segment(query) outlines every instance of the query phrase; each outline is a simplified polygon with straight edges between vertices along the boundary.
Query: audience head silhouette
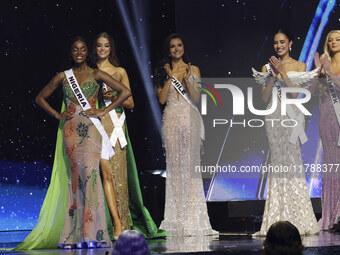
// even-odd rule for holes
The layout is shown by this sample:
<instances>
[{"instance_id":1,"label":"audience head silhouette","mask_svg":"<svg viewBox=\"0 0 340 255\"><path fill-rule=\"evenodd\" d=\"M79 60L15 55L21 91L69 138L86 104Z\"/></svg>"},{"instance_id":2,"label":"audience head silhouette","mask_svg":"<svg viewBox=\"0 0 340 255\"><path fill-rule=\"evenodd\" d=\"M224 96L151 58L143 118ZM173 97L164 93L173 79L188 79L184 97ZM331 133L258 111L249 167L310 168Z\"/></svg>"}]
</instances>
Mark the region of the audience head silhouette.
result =
<instances>
[{"instance_id":1,"label":"audience head silhouette","mask_svg":"<svg viewBox=\"0 0 340 255\"><path fill-rule=\"evenodd\" d=\"M287 221L280 221L271 225L267 233L266 238L264 242L264 255L302 255L304 247L302 244L301 238L298 229L294 225Z\"/></svg>"},{"instance_id":2,"label":"audience head silhouette","mask_svg":"<svg viewBox=\"0 0 340 255\"><path fill-rule=\"evenodd\" d=\"M115 244L114 249L112 255L149 255L150 253L147 243L143 235L139 232L135 230L125 230L119 237Z\"/></svg>"}]
</instances>

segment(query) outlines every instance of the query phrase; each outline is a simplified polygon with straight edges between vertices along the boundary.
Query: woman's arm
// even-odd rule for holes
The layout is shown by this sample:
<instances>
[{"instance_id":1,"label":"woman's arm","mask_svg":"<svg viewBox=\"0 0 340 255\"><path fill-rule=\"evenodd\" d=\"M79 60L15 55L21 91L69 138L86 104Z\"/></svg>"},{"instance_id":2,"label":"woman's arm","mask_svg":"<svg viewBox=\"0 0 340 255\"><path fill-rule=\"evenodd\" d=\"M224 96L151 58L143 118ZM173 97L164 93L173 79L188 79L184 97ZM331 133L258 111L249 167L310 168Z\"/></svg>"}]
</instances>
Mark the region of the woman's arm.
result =
<instances>
[{"instance_id":1,"label":"woman's arm","mask_svg":"<svg viewBox=\"0 0 340 255\"><path fill-rule=\"evenodd\" d=\"M122 79L121 78L121 83L125 86L131 91L130 86L129 79L126 70L124 68L120 68L120 72ZM123 108L132 109L134 108L134 101L131 93L131 96L122 103Z\"/></svg>"},{"instance_id":2,"label":"woman's arm","mask_svg":"<svg viewBox=\"0 0 340 255\"><path fill-rule=\"evenodd\" d=\"M319 92L318 87L320 87L320 75L322 75L322 65L320 59L319 54L320 53L316 52L314 58L314 63L316 68L319 68L318 75L319 78L317 78L313 79L312 84L309 88L308 88L312 95L313 95Z\"/></svg>"},{"instance_id":3,"label":"woman's arm","mask_svg":"<svg viewBox=\"0 0 340 255\"><path fill-rule=\"evenodd\" d=\"M198 104L198 103L200 99L200 90L198 89L199 85L197 83L196 79L193 80L193 84L190 84L189 79L190 75L192 74L191 71L195 73L198 78L201 78L200 70L199 68L195 66L191 66L191 63L189 63L188 66L187 73L184 77L185 82L188 86L187 87L188 92L190 96L190 98L194 104ZM193 86L190 86L191 85Z\"/></svg>"},{"instance_id":4,"label":"woman's arm","mask_svg":"<svg viewBox=\"0 0 340 255\"><path fill-rule=\"evenodd\" d=\"M157 87L156 90L157 98L158 96L159 103L163 105L166 101L166 99L167 99L171 84L171 80L173 73L170 67L170 64L168 63L164 65L164 69L165 69L168 75L168 79L165 82L164 86L162 87Z\"/></svg>"},{"instance_id":5,"label":"woman's arm","mask_svg":"<svg viewBox=\"0 0 340 255\"><path fill-rule=\"evenodd\" d=\"M276 74L275 71L272 70L272 76L271 76L269 81L267 85L262 87L262 98L263 102L268 103L272 95L272 89L276 78ZM262 67L262 72L266 72L268 71L265 65L263 66Z\"/></svg>"},{"instance_id":6,"label":"woman's arm","mask_svg":"<svg viewBox=\"0 0 340 255\"><path fill-rule=\"evenodd\" d=\"M169 77L166 81L163 87L162 88L160 87L156 88L156 93L160 104L165 104L170 88L171 84L171 77Z\"/></svg>"},{"instance_id":7,"label":"woman's arm","mask_svg":"<svg viewBox=\"0 0 340 255\"><path fill-rule=\"evenodd\" d=\"M38 94L35 99L35 102L42 108L51 115L59 120L64 119L68 119L73 117L73 114L66 111L62 113L57 112L57 111L50 106L46 99L57 89L59 85L65 77L65 76L64 72L61 72L51 79L51 80Z\"/></svg>"},{"instance_id":8,"label":"woman's arm","mask_svg":"<svg viewBox=\"0 0 340 255\"><path fill-rule=\"evenodd\" d=\"M325 57L321 60L324 67L324 70L326 74L333 82L336 86L336 89L339 90L340 88L340 80L331 70L330 60L329 59L327 55L325 55Z\"/></svg>"},{"instance_id":9,"label":"woman's arm","mask_svg":"<svg viewBox=\"0 0 340 255\"><path fill-rule=\"evenodd\" d=\"M103 116L115 108L116 108L129 97L131 96L131 93L129 89L128 89L121 83L112 78L110 75L105 72L98 69L93 70L93 75L96 80L100 80L104 82L107 85L114 90L118 92L118 96L110 105L103 109L94 109L92 108L83 112L84 115L91 117L98 117Z\"/></svg>"}]
</instances>

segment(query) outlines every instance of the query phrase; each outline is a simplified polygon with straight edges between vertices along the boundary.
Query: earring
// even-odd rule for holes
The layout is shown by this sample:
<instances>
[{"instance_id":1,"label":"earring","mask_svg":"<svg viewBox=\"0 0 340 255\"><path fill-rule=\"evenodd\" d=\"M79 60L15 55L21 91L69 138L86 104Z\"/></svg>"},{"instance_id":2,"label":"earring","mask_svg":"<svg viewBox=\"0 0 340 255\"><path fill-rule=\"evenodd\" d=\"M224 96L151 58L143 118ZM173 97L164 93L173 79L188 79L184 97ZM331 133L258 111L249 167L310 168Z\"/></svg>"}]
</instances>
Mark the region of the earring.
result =
<instances>
[{"instance_id":1,"label":"earring","mask_svg":"<svg viewBox=\"0 0 340 255\"><path fill-rule=\"evenodd\" d=\"M293 48L289 47L289 51L293 50L291 49Z\"/></svg>"}]
</instances>

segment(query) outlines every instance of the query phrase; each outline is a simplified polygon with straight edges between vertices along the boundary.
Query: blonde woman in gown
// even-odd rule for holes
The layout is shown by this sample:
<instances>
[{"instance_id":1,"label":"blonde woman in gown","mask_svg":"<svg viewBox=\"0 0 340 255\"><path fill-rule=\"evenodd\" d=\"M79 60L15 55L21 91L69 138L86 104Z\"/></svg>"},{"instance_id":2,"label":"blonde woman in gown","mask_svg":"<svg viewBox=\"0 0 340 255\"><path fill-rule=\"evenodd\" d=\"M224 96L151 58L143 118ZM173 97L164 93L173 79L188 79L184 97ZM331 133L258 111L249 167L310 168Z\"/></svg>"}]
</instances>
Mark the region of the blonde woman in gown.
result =
<instances>
[{"instance_id":1,"label":"blonde woman in gown","mask_svg":"<svg viewBox=\"0 0 340 255\"><path fill-rule=\"evenodd\" d=\"M340 164L340 147L337 143L340 133L340 126L338 122L328 87L326 83L319 83L320 100L319 109L319 130L323 148L323 164L327 164L329 167L333 164ZM319 222L320 230L333 230L340 227L338 225L340 214L340 171L335 172L330 170L322 173L323 180L322 185L322 194L321 198L322 206L322 217ZM315 62L316 66L324 67L321 73L321 78L327 78L327 82L334 86L338 99L340 95L340 30L332 30L327 34L324 46L324 53L319 60L319 56L316 53Z\"/></svg>"},{"instance_id":2,"label":"blonde woman in gown","mask_svg":"<svg viewBox=\"0 0 340 255\"><path fill-rule=\"evenodd\" d=\"M210 235L214 233L211 227L209 220L201 175L195 172L195 166L200 165L200 117L198 112L184 100L171 83L172 76L178 79L190 94L190 98L192 102L197 103L200 97L197 81L200 76L199 67L191 66L188 61L182 39L177 35L173 34L168 37L164 46L164 57L155 73L156 93L161 104L167 103L163 114L163 125L162 129L164 146L166 155L166 190L164 219L160 227L166 230L168 236L185 236Z\"/></svg>"},{"instance_id":3,"label":"blonde woman in gown","mask_svg":"<svg viewBox=\"0 0 340 255\"><path fill-rule=\"evenodd\" d=\"M298 228L300 235L313 234L317 234L319 230L313 210L305 177L301 155L301 147L299 139L294 145L289 141L293 128L285 127L280 124L282 120L290 117L281 115L281 105L279 101L276 110L265 118L268 119L278 119L272 127L271 121L266 121L266 130L268 138L270 153L270 165L279 167L284 166L291 166L302 167L301 173L268 173L267 194L261 230L253 235L265 236L271 225L279 221L289 221ZM288 31L280 30L274 36L274 48L279 58L273 57L270 58L270 64L272 76L267 84L264 85L262 91L262 98L264 102L269 102L267 109L271 108L272 100L272 89L276 81L288 87L296 87L291 81L289 77L294 73L290 71L304 72L306 68L305 63L294 60L290 57L289 53L292 43L291 37ZM297 116L301 113L293 104L291 107ZM262 72L268 74L267 66L262 66ZM304 128L304 120L298 124ZM297 94L290 93L292 97L297 97Z\"/></svg>"}]
</instances>

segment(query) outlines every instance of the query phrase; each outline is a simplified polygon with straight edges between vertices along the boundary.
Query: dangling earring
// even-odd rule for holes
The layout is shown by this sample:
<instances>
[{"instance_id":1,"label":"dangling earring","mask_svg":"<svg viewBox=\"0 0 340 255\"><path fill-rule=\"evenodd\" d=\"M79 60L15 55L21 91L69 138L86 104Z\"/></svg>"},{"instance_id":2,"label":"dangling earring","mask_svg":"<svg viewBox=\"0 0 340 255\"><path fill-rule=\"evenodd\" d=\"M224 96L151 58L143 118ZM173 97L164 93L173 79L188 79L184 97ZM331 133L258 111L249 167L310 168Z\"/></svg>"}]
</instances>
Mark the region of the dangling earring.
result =
<instances>
[{"instance_id":1,"label":"dangling earring","mask_svg":"<svg viewBox=\"0 0 340 255\"><path fill-rule=\"evenodd\" d=\"M293 50L291 49L293 48L289 47L289 51Z\"/></svg>"}]
</instances>

